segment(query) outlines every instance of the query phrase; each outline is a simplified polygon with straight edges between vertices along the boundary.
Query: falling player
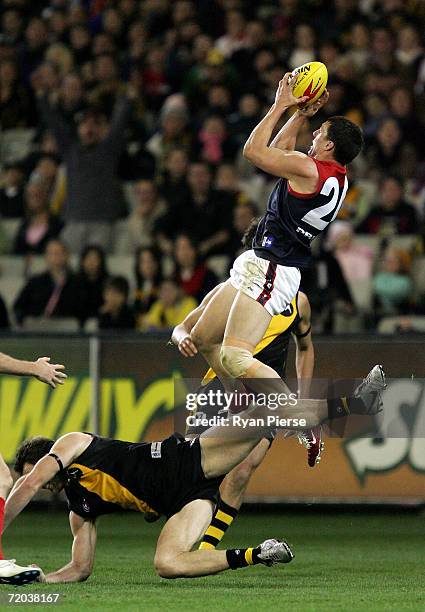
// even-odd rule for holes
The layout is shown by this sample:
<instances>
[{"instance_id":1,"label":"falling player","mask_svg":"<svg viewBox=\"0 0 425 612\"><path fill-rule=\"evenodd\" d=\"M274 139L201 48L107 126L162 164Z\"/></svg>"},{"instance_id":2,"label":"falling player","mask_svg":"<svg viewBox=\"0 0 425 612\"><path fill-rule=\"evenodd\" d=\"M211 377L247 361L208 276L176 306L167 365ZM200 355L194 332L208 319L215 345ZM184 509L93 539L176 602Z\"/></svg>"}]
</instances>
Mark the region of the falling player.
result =
<instances>
[{"instance_id":1,"label":"falling player","mask_svg":"<svg viewBox=\"0 0 425 612\"><path fill-rule=\"evenodd\" d=\"M33 567L23 567L16 564L14 560L8 560L4 559L1 545L5 505L5 501L13 483L9 469L0 454L0 584L8 584L19 585L32 582L38 578L40 574L40 569ZM5 354L0 353L0 373L22 376L33 376L54 388L58 384L63 384L66 378L63 365L49 363L50 358L43 357L34 362L26 361L15 359Z\"/></svg>"}]
</instances>

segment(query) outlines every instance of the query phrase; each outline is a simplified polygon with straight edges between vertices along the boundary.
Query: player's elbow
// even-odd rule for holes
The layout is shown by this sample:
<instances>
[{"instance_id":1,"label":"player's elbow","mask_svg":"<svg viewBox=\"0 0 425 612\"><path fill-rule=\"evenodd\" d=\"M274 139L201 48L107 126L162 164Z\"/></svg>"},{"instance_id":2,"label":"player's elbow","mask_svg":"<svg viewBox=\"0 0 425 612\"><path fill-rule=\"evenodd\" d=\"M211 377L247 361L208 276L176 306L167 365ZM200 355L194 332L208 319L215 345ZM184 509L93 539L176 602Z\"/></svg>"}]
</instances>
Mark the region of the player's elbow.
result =
<instances>
[{"instance_id":1,"label":"player's elbow","mask_svg":"<svg viewBox=\"0 0 425 612\"><path fill-rule=\"evenodd\" d=\"M243 157L250 161L254 161L255 153L253 145L248 141L247 141L244 146L243 151Z\"/></svg>"}]
</instances>

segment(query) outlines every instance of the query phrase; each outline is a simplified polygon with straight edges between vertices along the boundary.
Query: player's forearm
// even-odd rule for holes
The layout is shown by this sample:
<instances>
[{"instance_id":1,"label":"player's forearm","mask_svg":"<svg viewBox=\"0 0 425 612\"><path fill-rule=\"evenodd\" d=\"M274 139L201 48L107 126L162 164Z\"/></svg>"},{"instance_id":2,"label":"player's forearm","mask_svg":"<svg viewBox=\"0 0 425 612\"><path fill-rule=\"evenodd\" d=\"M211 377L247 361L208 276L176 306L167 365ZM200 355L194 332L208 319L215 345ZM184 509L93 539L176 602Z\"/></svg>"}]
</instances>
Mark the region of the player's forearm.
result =
<instances>
[{"instance_id":1,"label":"player's forearm","mask_svg":"<svg viewBox=\"0 0 425 612\"><path fill-rule=\"evenodd\" d=\"M80 567L76 565L72 562L55 572L46 575L45 579L46 583L66 583L81 582L87 580L91 572L87 569Z\"/></svg>"},{"instance_id":2,"label":"player's forearm","mask_svg":"<svg viewBox=\"0 0 425 612\"><path fill-rule=\"evenodd\" d=\"M36 375L36 366L35 362L18 360L3 353L0 353L0 372L5 374L20 375L24 375L31 376Z\"/></svg>"},{"instance_id":3,"label":"player's forearm","mask_svg":"<svg viewBox=\"0 0 425 612\"><path fill-rule=\"evenodd\" d=\"M282 127L269 146L274 147L284 150L294 150L295 148L297 136L300 129L305 122L305 117L297 111L290 118Z\"/></svg>"},{"instance_id":4,"label":"player's forearm","mask_svg":"<svg viewBox=\"0 0 425 612\"><path fill-rule=\"evenodd\" d=\"M297 349L296 354L296 368L298 383L299 398L301 399L310 397L309 396L314 367L314 348L313 345L304 350Z\"/></svg>"},{"instance_id":5,"label":"player's forearm","mask_svg":"<svg viewBox=\"0 0 425 612\"><path fill-rule=\"evenodd\" d=\"M255 164L256 154L268 146L274 129L280 118L287 109L287 107L278 107L274 104L265 116L251 133L246 142L243 151L244 157L245 157Z\"/></svg>"},{"instance_id":6,"label":"player's forearm","mask_svg":"<svg viewBox=\"0 0 425 612\"><path fill-rule=\"evenodd\" d=\"M14 487L13 491L6 500L3 532L10 524L22 511L28 504L34 495L38 492L39 488L33 486L24 479L19 485Z\"/></svg>"}]
</instances>

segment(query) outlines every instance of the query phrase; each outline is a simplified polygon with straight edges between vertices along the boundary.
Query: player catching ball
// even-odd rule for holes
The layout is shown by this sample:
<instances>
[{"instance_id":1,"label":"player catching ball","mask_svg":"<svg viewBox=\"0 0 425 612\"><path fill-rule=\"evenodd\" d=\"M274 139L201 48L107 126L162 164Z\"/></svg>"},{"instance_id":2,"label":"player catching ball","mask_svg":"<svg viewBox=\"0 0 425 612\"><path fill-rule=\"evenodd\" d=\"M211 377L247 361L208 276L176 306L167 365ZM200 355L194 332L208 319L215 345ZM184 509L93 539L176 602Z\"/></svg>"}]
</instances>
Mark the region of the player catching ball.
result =
<instances>
[{"instance_id":1,"label":"player catching ball","mask_svg":"<svg viewBox=\"0 0 425 612\"><path fill-rule=\"evenodd\" d=\"M260 222L251 248L236 258L231 271L231 282L223 285L210 302L191 333L192 340L221 379L230 378L250 379L250 388L267 388L268 392L288 394L289 389L276 371L256 358L254 351L267 329L273 316L285 310L295 297L300 284L300 268L309 266L311 258L310 244L335 218L343 202L347 189L346 165L358 155L363 145L363 136L359 127L343 116L330 117L313 135L314 139L307 155L294 150L298 132L307 119L319 111L329 98L327 92L315 103L303 109L298 106L308 101L306 97L297 98L293 95L291 74L287 73L280 82L273 105L248 138L244 148L244 156L260 169L280 178L270 196L266 212ZM272 134L282 115L293 106L299 107L271 142Z\"/></svg>"},{"instance_id":2,"label":"player catching ball","mask_svg":"<svg viewBox=\"0 0 425 612\"><path fill-rule=\"evenodd\" d=\"M9 470L0 453L0 584L5 584L20 585L32 582L40 576L40 568L31 567L23 567L16 564L14 560L5 560L2 551L2 535L4 516L6 498L13 484L12 478ZM33 376L54 388L59 384L63 384L67 376L64 372L64 366L57 364L50 364L50 357L43 357L34 362L18 360L0 352L0 373L22 376Z\"/></svg>"}]
</instances>

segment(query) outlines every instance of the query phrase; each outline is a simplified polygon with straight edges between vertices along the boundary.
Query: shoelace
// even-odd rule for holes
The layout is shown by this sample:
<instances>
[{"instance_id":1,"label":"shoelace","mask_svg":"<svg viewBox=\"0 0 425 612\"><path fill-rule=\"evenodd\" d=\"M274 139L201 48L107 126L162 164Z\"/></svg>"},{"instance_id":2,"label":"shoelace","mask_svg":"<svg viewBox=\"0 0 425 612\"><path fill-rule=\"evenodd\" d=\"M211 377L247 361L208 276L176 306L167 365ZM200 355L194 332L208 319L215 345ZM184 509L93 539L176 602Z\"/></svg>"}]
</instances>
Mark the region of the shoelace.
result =
<instances>
[{"instance_id":1,"label":"shoelace","mask_svg":"<svg viewBox=\"0 0 425 612\"><path fill-rule=\"evenodd\" d=\"M298 439L300 444L304 446L307 450L310 450L315 441L315 440L308 436L308 434L304 432L300 432L299 434L298 432Z\"/></svg>"}]
</instances>

